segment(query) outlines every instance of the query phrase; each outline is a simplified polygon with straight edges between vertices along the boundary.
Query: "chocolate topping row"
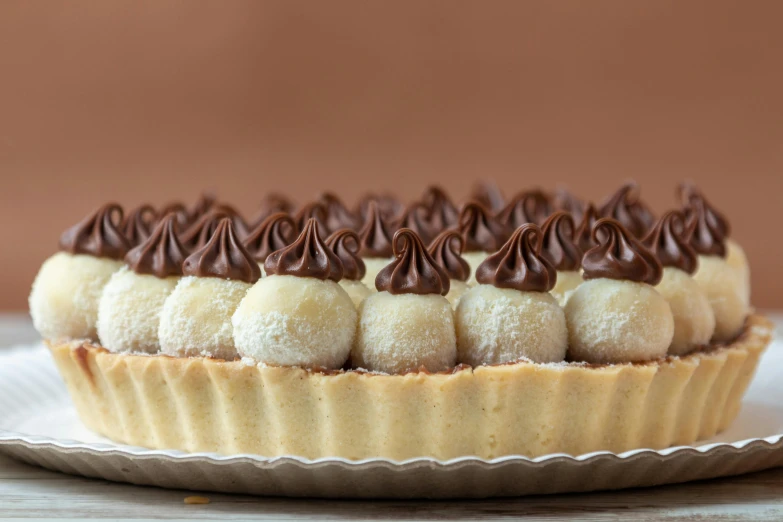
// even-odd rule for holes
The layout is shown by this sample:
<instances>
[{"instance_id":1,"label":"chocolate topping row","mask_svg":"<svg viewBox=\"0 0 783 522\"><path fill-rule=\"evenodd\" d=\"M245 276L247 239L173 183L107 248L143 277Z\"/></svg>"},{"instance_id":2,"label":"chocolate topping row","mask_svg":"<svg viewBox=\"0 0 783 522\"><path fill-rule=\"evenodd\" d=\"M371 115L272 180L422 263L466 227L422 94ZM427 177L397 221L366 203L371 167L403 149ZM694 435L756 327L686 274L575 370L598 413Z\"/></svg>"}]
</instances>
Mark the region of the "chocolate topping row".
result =
<instances>
[{"instance_id":1,"label":"chocolate topping row","mask_svg":"<svg viewBox=\"0 0 783 522\"><path fill-rule=\"evenodd\" d=\"M629 182L598 207L562 190L551 196L537 189L520 193L503 205L499 193L490 187L481 188L459 209L441 189L432 186L420 200L405 207L391 196L365 196L352 212L335 194L327 193L296 211L290 201L276 193L267 196L258 215L250 223L232 207L205 196L190 210L180 203L171 204L158 211L145 204L125 216L121 207L110 202L62 234L59 247L66 252L125 260L134 272L156 276L189 275L235 279L253 283L261 276L260 263L268 274L283 274L334 280L361 280L365 273L363 258L389 258L390 263L376 279L376 288L394 293L447 294L450 280L466 281L471 271L461 252L486 252L489 258L476 269L476 280L497 286L529 291L548 291L554 285L557 271L584 270L584 279L604 277L657 284L663 267L676 267L693 274L697 266L697 255L725 256L729 224L692 184L679 188L682 210L666 212L658 221L640 199L637 185Z\"/></svg>"}]
</instances>

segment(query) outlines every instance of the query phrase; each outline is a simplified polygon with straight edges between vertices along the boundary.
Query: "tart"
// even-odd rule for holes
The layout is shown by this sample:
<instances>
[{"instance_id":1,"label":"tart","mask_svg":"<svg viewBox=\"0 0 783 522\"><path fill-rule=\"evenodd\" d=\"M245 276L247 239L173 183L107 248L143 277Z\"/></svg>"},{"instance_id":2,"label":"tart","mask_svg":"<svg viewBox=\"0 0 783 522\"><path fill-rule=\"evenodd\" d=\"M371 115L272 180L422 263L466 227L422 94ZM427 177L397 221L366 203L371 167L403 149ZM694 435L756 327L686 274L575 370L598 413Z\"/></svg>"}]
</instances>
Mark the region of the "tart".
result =
<instances>
[{"instance_id":1,"label":"tart","mask_svg":"<svg viewBox=\"0 0 783 522\"><path fill-rule=\"evenodd\" d=\"M731 425L773 330L770 321L751 312L745 300L727 312L712 297L727 292L747 296L747 266L728 259L725 220L691 187L686 207L656 219L639 198L637 186L625 185L599 206L534 190L492 210L473 200L458 211L441 189L431 188L408 208L387 199L366 198L355 214L331 193L292 216L293 206L265 204L253 228L229 206L206 199L191 211L147 212L156 222L126 227L116 206L104 206L62 236L61 251L43 265L29 301L35 324L44 337L85 426L117 442L159 449L309 458L386 459L528 456L669 447L708 438ZM82 296L88 288L91 302L69 302L66 292ZM699 277L699 270L718 270L731 278ZM556 285L561 273L569 273L568 290ZM368 279L367 258L378 272ZM428 249L422 236L434 238Z\"/></svg>"},{"instance_id":2,"label":"tart","mask_svg":"<svg viewBox=\"0 0 783 522\"><path fill-rule=\"evenodd\" d=\"M151 448L230 454L247 453L269 456L295 455L311 459L327 457L406 459L425 456L443 460L469 455L487 459L508 455L535 457L552 453L582 454L602 450L616 453L638 448L659 449L709 438L731 425L763 351L771 340L773 324L762 316L750 316L736 341L682 357L668 357L654 362L612 365L514 363L493 366L461 367L442 373L415 372L402 375L385 375L360 371L319 371L213 359L113 354L97 345L80 341L48 344L82 421L92 430L118 442Z\"/></svg>"}]
</instances>

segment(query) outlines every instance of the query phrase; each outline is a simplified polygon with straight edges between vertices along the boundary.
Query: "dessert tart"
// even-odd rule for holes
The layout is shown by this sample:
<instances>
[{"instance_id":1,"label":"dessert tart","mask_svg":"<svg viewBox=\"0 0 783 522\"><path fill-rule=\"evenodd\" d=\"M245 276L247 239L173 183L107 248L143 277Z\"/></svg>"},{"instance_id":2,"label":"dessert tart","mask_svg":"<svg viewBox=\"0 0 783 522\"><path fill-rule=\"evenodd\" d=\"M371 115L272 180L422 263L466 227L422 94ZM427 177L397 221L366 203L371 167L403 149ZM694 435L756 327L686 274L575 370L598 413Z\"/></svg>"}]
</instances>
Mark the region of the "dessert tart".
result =
<instances>
[{"instance_id":1,"label":"dessert tart","mask_svg":"<svg viewBox=\"0 0 783 522\"><path fill-rule=\"evenodd\" d=\"M207 197L191 210L176 202L159 211L139 210L124 220L118 205L105 205L62 235L59 252L44 263L33 285L29 303L35 325L49 347L84 425L114 441L151 448L277 456L408 459L568 454L686 445L711 437L732 423L772 332L771 322L749 309L747 266L739 246L727 247L728 223L695 188L688 186L683 208L656 217L640 200L638 187L629 183L599 207L562 193L555 198L533 190L502 205L497 190L476 193L496 210L472 199L459 210L442 190L431 187L418 202L405 206L387 197L366 197L354 213L331 193L297 211L287 199L269 195L255 220L248 222L229 206Z\"/></svg>"}]
</instances>

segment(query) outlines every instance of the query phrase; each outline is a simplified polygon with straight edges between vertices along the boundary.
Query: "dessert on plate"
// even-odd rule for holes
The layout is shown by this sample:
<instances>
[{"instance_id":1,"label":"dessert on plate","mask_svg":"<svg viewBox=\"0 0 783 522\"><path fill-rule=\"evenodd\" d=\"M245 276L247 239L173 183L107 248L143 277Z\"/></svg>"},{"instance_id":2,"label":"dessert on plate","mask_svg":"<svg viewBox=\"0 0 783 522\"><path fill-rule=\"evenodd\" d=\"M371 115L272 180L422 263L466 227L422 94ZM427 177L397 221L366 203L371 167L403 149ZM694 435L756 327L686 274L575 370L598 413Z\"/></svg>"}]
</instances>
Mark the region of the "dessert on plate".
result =
<instances>
[{"instance_id":1,"label":"dessert on plate","mask_svg":"<svg viewBox=\"0 0 783 522\"><path fill-rule=\"evenodd\" d=\"M84 425L114 441L151 448L309 458L384 459L528 456L669 447L711 437L731 424L772 332L771 323L750 308L750 271L741 245L729 237L729 223L695 186L685 185L679 191L680 206L656 216L640 198L639 186L628 182L598 205L566 192L523 191L507 202L493 186L478 186L470 198L458 205L440 188L431 186L418 200L405 204L389 195L366 195L353 209L331 192L299 207L278 194L266 194L257 213L249 221L230 205L205 196L191 209L177 201L157 210L146 204L125 216L119 204L105 204L60 236L60 251L44 262L34 282L29 301L34 324L47 343Z\"/></svg>"}]
</instances>

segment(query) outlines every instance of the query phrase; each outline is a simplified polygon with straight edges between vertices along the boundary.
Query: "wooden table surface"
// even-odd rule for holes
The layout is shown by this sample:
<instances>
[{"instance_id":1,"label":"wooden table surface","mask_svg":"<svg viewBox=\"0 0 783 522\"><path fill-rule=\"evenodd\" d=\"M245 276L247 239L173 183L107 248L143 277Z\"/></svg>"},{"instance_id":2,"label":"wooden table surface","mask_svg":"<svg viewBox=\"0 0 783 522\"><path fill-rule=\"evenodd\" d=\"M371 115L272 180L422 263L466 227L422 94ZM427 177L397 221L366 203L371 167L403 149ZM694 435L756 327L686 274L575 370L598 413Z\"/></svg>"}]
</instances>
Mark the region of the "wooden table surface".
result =
<instances>
[{"instance_id":1,"label":"wooden table surface","mask_svg":"<svg viewBox=\"0 0 783 522\"><path fill-rule=\"evenodd\" d=\"M639 522L666 520L722 521L726 520L783 521L783 468L743 476L661 487L585 494L559 495L477 501L340 501L266 498L219 494L210 494L142 487L71 476L36 468L0 456L0 520L25 519L191 520L324 520L347 519L355 520L400 519L408 520L451 519L506 519L542 520L572 519L590 521L632 520ZM0 316L0 346L35 340L35 334L24 317ZM183 500L190 495L207 496L211 503L203 505L186 505Z\"/></svg>"}]
</instances>

